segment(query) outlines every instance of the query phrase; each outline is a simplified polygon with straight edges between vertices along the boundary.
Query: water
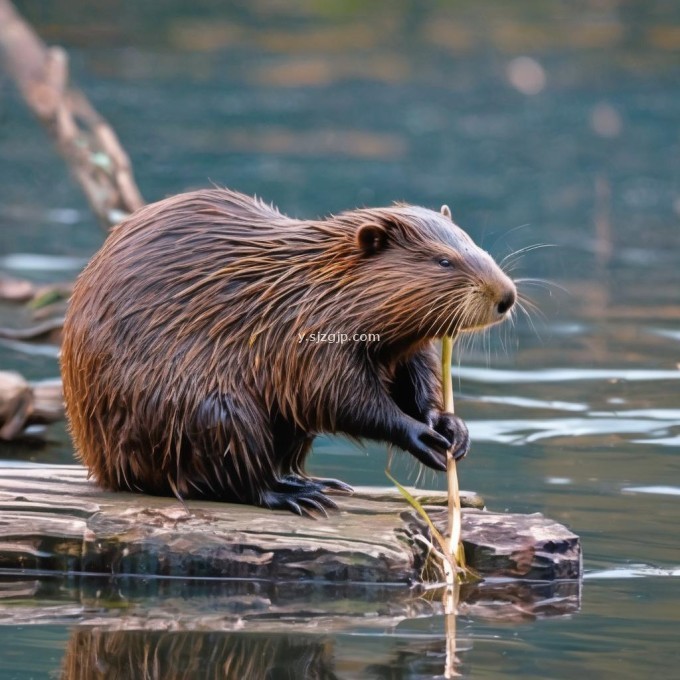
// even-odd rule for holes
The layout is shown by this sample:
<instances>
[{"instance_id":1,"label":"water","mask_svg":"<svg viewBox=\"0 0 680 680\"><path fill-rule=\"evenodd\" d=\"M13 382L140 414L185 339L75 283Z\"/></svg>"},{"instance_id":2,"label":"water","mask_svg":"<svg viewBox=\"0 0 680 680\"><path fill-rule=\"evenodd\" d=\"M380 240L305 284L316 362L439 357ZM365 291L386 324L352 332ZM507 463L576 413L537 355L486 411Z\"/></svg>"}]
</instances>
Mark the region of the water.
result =
<instances>
[{"instance_id":1,"label":"water","mask_svg":"<svg viewBox=\"0 0 680 680\"><path fill-rule=\"evenodd\" d=\"M74 78L115 127L133 160L136 176L147 201L213 182L263 196L293 215L312 216L351 207L404 200L430 206L451 205L455 219L499 259L513 251L545 243L520 259L515 276L551 279L560 287L521 286L541 310L468 347L455 368L457 409L470 425L474 449L460 471L463 486L479 491L492 509L546 513L582 535L586 573L579 612L567 617L492 621L471 613L458 617L459 672L476 678L675 677L678 669L680 434L680 162L678 65L680 5L661 2L589 2L574 9L557 3L469 3L349 2L284 4L260 0L229 7L206 0L191 6L125 2L109 6L71 0L51 7L29 0L20 6L49 40L68 46ZM17 625L0 627L0 678L53 678L78 645L106 655L109 677L136 677L110 649L158 648L190 677L223 677L215 659L233 659L232 676L258 677L262 656L275 660L272 677L430 677L444 672L444 621L422 612L391 627L341 626L342 618L327 619L306 630L298 620L285 635L255 624L227 633L216 622L227 587L188 582L178 588L53 577L3 584L4 612L11 611ZM38 281L69 280L103 238L67 173L7 81L0 81L0 270ZM375 445L360 449L340 439L324 438L315 446L312 470L358 484L385 484L383 450ZM188 628L212 620L202 633L131 633L118 639L77 624L86 615L150 619L168 606ZM0 344L0 365L34 378L55 376L57 367L53 349ZM47 446L0 445L2 460L71 463L72 450L62 425L49 428ZM56 613L46 625L21 625L29 612ZM415 468L400 460L399 477L415 476ZM2 323L18 322L12 310L1 307ZM365 595L378 609L390 594ZM338 612L357 604L336 595ZM440 486L442 481L427 473L420 483Z\"/></svg>"}]
</instances>

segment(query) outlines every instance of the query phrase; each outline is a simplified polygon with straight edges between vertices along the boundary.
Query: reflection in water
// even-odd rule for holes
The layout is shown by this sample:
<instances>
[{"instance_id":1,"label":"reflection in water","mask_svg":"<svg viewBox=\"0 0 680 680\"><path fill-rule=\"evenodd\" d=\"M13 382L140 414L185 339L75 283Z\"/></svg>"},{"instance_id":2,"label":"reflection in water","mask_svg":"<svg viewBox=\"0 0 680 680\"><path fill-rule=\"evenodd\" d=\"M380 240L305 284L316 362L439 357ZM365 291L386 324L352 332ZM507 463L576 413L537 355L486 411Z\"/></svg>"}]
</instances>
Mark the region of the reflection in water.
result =
<instances>
[{"instance_id":1,"label":"reflection in water","mask_svg":"<svg viewBox=\"0 0 680 680\"><path fill-rule=\"evenodd\" d=\"M390 642L388 651L377 656L366 654L361 643L346 642L338 645L331 636L290 635L279 633L261 634L189 631L105 630L96 628L75 628L68 643L62 667L62 680L189 680L331 680L343 678L398 680L410 678L444 677L446 658L445 641L441 637L429 635L421 638L395 638ZM463 640L458 647L454 669L459 670L470 648L470 640Z\"/></svg>"},{"instance_id":2,"label":"reflection in water","mask_svg":"<svg viewBox=\"0 0 680 680\"><path fill-rule=\"evenodd\" d=\"M625 487L621 490L625 492L636 493L642 493L666 495L680 496L680 487L666 486L633 486L629 487ZM680 444L680 438L676 438L677 443Z\"/></svg>"},{"instance_id":3,"label":"reflection in water","mask_svg":"<svg viewBox=\"0 0 680 680\"><path fill-rule=\"evenodd\" d=\"M333 129L311 132L293 131L269 127L263 130L241 130L235 129L226 135L227 146L235 152L271 154L286 154L296 156L306 156L325 157L332 155L343 157L385 159L395 160L404 155L406 150L404 140L395 135ZM209 146L215 140L207 139L205 143Z\"/></svg>"},{"instance_id":4,"label":"reflection in water","mask_svg":"<svg viewBox=\"0 0 680 680\"><path fill-rule=\"evenodd\" d=\"M390 627L385 630L394 640L378 658L369 654L357 654L351 645L338 645L336 641L343 629L330 619L322 618L310 627L329 631L312 634L275 632L278 627L286 627L286 622L275 617L271 619L271 630L266 633L248 633L248 624L244 622L242 633L223 630L224 620L216 613L206 618L188 619L188 623L162 619L114 618L107 625L77 626L71 633L62 666L64 680L107 680L142 677L152 680L207 678L328 679L339 677L374 678L425 678L442 676L448 663L458 671L474 644L464 633L455 641L455 659L447 658L447 640L441 630L414 637L402 637ZM460 609L463 624L473 618L514 624L535 620L536 616L562 615L571 610L579 595L580 583L566 582L556 588L554 584L515 584L507 583L488 584L485 589L474 589L475 597L468 597ZM526 606L533 597L545 602L540 612ZM502 594L507 604L501 610L493 592ZM361 635L361 627L355 627L351 635ZM290 628L294 630L296 617L292 617Z\"/></svg>"},{"instance_id":5,"label":"reflection in water","mask_svg":"<svg viewBox=\"0 0 680 680\"><path fill-rule=\"evenodd\" d=\"M591 437L606 437L613 434L647 434L650 440L635 440L644 443L658 443L658 436L666 433L668 427L680 427L680 419L675 418L662 425L657 418L647 419L628 417L625 413L611 413L609 417L596 416L585 418L507 420L467 421L472 436L477 441L487 441L518 445L536 442L547 438L568 437L580 438Z\"/></svg>"},{"instance_id":6,"label":"reflection in water","mask_svg":"<svg viewBox=\"0 0 680 680\"><path fill-rule=\"evenodd\" d=\"M219 579L158 579L55 576L39 578L5 577L0 580L0 623L73 624L62 664L63 678L103 679L124 678L329 678L333 677L380 678L434 677L442 674L448 661L442 590L418 591L375 584L338 586L296 582L283 584ZM580 609L580 581L516 582L509 579L489 579L483 583L461 586L455 645L458 667L475 646L467 631L471 621L520 626L545 618L567 618ZM382 638L386 644L381 653L367 653L367 646ZM407 632L413 624L420 627L416 634Z\"/></svg>"},{"instance_id":7,"label":"reflection in water","mask_svg":"<svg viewBox=\"0 0 680 680\"><path fill-rule=\"evenodd\" d=\"M155 680L235 679L233 680L307 678L311 680L331 680L337 677L333 672L333 639L278 634L256 635L214 632L188 632L132 630L108 631L95 627L86 629L76 628L70 638L63 664L62 680L114 680L140 678Z\"/></svg>"},{"instance_id":8,"label":"reflection in water","mask_svg":"<svg viewBox=\"0 0 680 680\"><path fill-rule=\"evenodd\" d=\"M258 632L283 628L285 632L318 633L320 629L331 627L336 631L371 630L391 631L405 620L439 616L443 614L445 589L357 583L273 582L232 579L205 579L116 577L45 574L40 578L28 579L24 576L0 576L0 624L6 625L17 621L50 623L78 621L108 629L190 630L215 628L223 632L248 630ZM581 608L579 580L515 581L509 578L490 578L480 582L460 586L458 613L491 621L514 621L518 623L544 618L570 616ZM50 604L42 609L40 602Z\"/></svg>"},{"instance_id":9,"label":"reflection in water","mask_svg":"<svg viewBox=\"0 0 680 680\"><path fill-rule=\"evenodd\" d=\"M646 565L631 565L628 567L622 567L613 569L599 570L586 573L584 578L589 580L598 579L622 579L652 577L680 577L680 567L668 569L663 569ZM680 495L680 490L676 490L677 494Z\"/></svg>"},{"instance_id":10,"label":"reflection in water","mask_svg":"<svg viewBox=\"0 0 680 680\"><path fill-rule=\"evenodd\" d=\"M612 369L554 368L516 371L462 366L455 369L455 373L462 378L475 382L502 384L541 383L561 383L569 381L579 381L604 380L645 381L680 380L680 370L627 369L629 368Z\"/></svg>"}]
</instances>

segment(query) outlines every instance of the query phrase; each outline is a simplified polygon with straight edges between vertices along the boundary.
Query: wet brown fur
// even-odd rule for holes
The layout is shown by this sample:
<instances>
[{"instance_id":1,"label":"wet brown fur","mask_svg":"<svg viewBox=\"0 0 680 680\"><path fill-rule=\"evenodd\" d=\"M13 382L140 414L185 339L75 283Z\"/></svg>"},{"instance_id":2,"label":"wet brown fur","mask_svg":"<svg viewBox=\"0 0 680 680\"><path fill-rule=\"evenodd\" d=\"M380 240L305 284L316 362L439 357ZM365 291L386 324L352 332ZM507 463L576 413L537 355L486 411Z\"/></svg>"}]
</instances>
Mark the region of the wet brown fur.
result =
<instances>
[{"instance_id":1,"label":"wet brown fur","mask_svg":"<svg viewBox=\"0 0 680 680\"><path fill-rule=\"evenodd\" d=\"M490 258L443 214L407 205L351 211L320 220L293 220L261 201L229 190L213 189L175 196L145 207L117 226L77 280L65 323L61 362L67 411L77 452L99 483L106 488L229 500L297 510L305 502L312 508L325 505L322 481L305 488L304 461L316 433L333 432L384 440L413 451L413 437L427 438L429 450L443 447L424 431L438 430L451 444L463 430L457 420L436 426L441 412L440 376L433 339L457 330L473 330L504 318L496 307L515 288ZM335 344L300 342L300 333L379 333L380 342ZM440 266L444 257L452 266Z\"/></svg>"}]
</instances>

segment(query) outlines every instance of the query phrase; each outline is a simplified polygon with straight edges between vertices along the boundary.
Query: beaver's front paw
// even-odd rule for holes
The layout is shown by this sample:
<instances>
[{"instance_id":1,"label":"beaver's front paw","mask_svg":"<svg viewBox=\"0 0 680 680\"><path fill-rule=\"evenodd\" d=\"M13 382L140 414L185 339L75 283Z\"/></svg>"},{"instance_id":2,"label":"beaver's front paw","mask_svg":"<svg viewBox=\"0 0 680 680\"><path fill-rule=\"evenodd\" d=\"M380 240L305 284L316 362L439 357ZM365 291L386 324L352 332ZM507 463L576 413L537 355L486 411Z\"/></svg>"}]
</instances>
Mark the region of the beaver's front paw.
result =
<instances>
[{"instance_id":1,"label":"beaver's front paw","mask_svg":"<svg viewBox=\"0 0 680 680\"><path fill-rule=\"evenodd\" d=\"M397 445L410 453L422 463L433 469L442 471L446 470L446 453L451 445L451 441L425 423L409 418L405 423Z\"/></svg>"},{"instance_id":2,"label":"beaver's front paw","mask_svg":"<svg viewBox=\"0 0 680 680\"><path fill-rule=\"evenodd\" d=\"M438 411L433 411L428 419L432 428L452 443L452 457L457 461L466 456L470 448L470 439L468 429L463 420L451 413Z\"/></svg>"}]
</instances>

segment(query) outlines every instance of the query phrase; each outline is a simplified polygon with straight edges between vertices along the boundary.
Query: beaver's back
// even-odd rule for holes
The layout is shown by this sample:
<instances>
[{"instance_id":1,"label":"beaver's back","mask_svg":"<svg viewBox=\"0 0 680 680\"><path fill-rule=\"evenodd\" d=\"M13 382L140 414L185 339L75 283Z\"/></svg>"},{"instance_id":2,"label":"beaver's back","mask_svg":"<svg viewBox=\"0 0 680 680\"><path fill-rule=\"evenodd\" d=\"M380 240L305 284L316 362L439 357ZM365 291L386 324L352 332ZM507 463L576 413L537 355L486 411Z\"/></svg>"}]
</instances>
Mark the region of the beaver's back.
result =
<instances>
[{"instance_id":1,"label":"beaver's back","mask_svg":"<svg viewBox=\"0 0 680 680\"><path fill-rule=\"evenodd\" d=\"M228 363L236 360L235 344L242 350L248 347L248 327L258 323L262 312L257 301L243 290L262 282L261 270L248 266L248 260L277 259L285 267L286 252L301 226L260 201L226 190L209 190L176 196L145 207L116 227L78 278L66 317L61 357L67 415L78 453L104 485L118 489L122 458L135 462L130 450L148 453L164 446L176 445L186 423L175 422L180 414L195 412L206 394L224 389L230 377ZM229 349L220 345L220 336L233 346ZM175 426L177 436L169 436Z\"/></svg>"}]
</instances>

